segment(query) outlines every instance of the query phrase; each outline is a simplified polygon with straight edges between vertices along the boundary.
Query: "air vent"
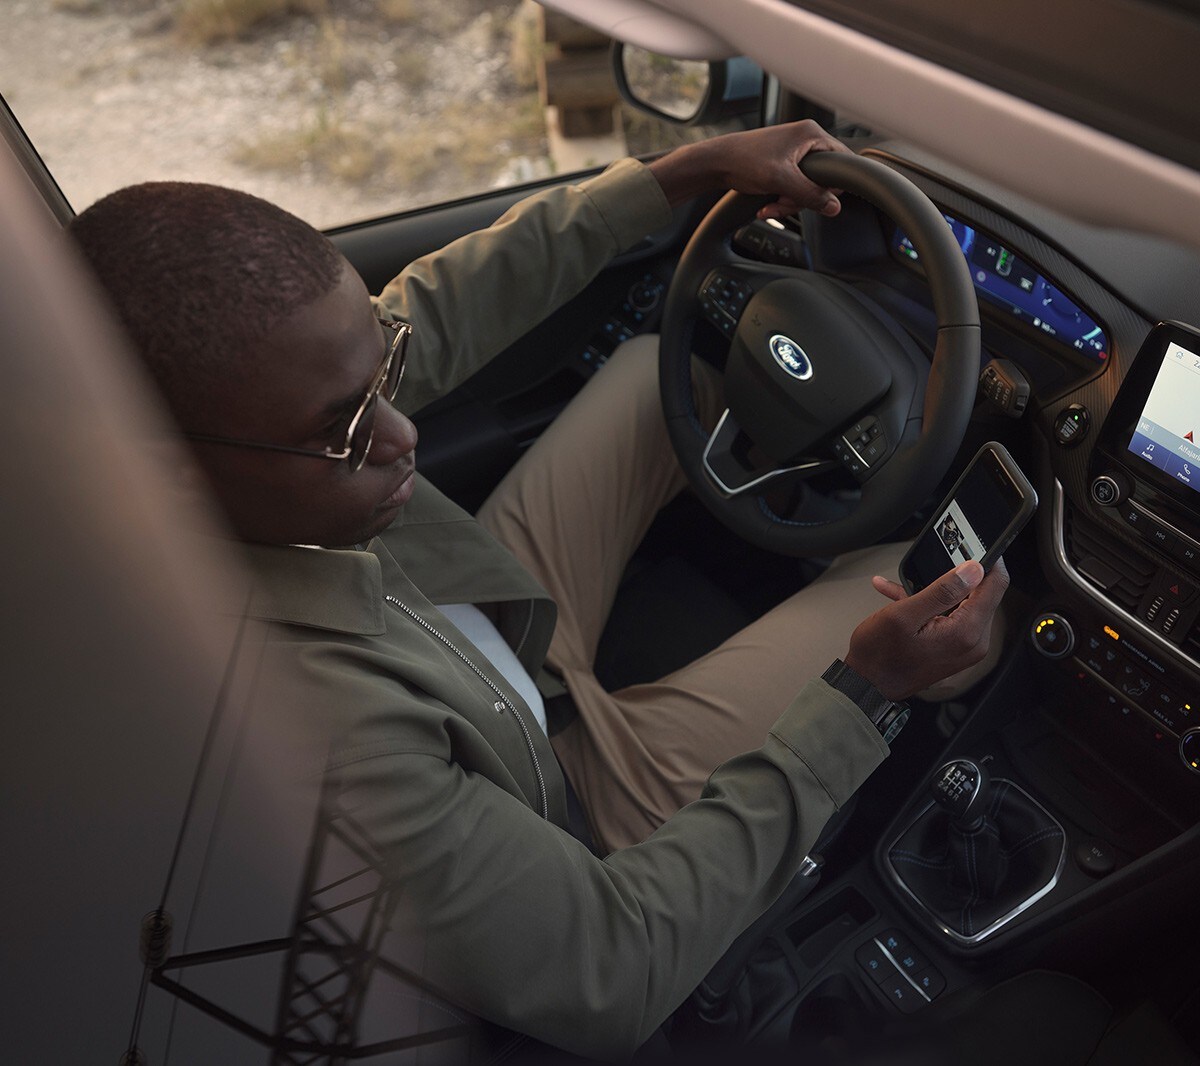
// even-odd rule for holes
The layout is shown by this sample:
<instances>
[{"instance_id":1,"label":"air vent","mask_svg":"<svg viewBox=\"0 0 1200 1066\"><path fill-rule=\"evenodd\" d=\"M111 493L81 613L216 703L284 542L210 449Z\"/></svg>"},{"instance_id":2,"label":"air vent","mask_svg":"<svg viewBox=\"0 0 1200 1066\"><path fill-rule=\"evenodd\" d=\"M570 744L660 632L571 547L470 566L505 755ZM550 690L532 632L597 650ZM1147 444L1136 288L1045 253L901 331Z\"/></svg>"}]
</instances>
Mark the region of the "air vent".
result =
<instances>
[{"instance_id":1,"label":"air vent","mask_svg":"<svg viewBox=\"0 0 1200 1066\"><path fill-rule=\"evenodd\" d=\"M1158 568L1157 564L1121 541L1114 540L1105 530L1080 518L1074 509L1067 508L1066 548L1070 562L1080 574L1103 591L1115 603L1134 614Z\"/></svg>"}]
</instances>

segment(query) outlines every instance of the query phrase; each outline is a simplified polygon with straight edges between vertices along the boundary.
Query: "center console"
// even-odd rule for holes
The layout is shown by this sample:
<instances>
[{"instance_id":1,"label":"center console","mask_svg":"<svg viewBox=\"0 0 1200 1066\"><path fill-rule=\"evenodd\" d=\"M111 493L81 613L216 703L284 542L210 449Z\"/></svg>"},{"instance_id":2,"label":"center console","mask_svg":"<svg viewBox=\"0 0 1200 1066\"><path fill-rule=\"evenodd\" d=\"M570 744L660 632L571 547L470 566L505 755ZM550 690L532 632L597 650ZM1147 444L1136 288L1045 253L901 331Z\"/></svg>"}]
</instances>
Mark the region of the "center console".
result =
<instances>
[{"instance_id":1,"label":"center console","mask_svg":"<svg viewBox=\"0 0 1200 1066\"><path fill-rule=\"evenodd\" d=\"M1024 969L1059 968L1091 976L1079 957L1094 951L1098 972L1113 973L1106 952L1123 953L1144 965L1149 940L1191 923L1188 905L1200 874L1200 422L1200 331L1165 323L1151 330L1106 413L1089 425L1090 412L1069 404L1045 416L1051 458L1042 547L1050 585L1017 622L1021 637L931 767L929 777L904 800L876 839L875 849L822 883L774 937L794 983L758 1034L770 1039L883 1025L931 1012L956 992L990 986ZM1077 472L1060 480L1055 464L1068 454Z\"/></svg>"},{"instance_id":2,"label":"center console","mask_svg":"<svg viewBox=\"0 0 1200 1066\"><path fill-rule=\"evenodd\" d=\"M1102 426L1090 458L1090 495L1101 524L1067 510L1060 490L1056 501L1060 559L1066 573L1100 610L1094 620L1079 631L1075 660L1127 713L1139 715L1164 736L1164 746L1173 746L1185 772L1200 773L1200 573L1200 332L1179 324L1166 322L1153 328L1141 347Z\"/></svg>"},{"instance_id":3,"label":"center console","mask_svg":"<svg viewBox=\"0 0 1200 1066\"><path fill-rule=\"evenodd\" d=\"M1113 934L1103 926L1107 908L1129 905L1148 922L1179 904L1164 886L1200 864L1200 443L1200 332L1178 323L1162 323L1148 333L1103 419L1088 427L1089 412L1072 404L1059 409L1050 448L1064 455L1086 438L1086 499L1070 499L1055 474L1048 527L1055 564L1054 586L1024 621L1024 641L942 755L953 764L978 764L996 796L987 825L939 811L936 790L912 796L878 842L873 872L909 916L908 928L930 939L938 953L979 965L1008 955L1021 943L1036 945L1037 957L1079 938L1065 929L1092 921L1102 942Z\"/></svg>"}]
</instances>

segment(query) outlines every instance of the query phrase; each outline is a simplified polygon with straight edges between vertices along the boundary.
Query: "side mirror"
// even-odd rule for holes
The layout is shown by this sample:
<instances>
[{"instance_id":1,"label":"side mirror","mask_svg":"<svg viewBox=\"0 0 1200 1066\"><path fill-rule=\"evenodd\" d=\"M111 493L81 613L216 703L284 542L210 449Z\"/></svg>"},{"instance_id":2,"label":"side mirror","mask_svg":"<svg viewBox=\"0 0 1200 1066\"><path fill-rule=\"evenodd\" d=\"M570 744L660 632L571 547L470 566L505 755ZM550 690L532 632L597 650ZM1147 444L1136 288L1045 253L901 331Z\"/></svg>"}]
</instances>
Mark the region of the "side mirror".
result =
<instances>
[{"instance_id":1,"label":"side mirror","mask_svg":"<svg viewBox=\"0 0 1200 1066\"><path fill-rule=\"evenodd\" d=\"M757 111L760 105L763 77L762 69L745 57L714 61L683 60L660 55L620 42L613 42L612 53L614 76L622 98L636 108L665 121L684 126L717 123L730 118Z\"/></svg>"}]
</instances>

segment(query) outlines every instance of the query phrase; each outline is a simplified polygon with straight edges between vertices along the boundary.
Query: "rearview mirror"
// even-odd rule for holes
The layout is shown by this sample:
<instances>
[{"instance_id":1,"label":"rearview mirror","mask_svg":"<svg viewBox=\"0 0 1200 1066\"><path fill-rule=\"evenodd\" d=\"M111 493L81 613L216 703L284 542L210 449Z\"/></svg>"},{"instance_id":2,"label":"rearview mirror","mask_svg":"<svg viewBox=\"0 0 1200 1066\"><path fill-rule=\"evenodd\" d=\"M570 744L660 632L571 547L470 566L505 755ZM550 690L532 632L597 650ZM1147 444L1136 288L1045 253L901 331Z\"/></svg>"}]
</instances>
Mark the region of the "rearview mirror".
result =
<instances>
[{"instance_id":1,"label":"rearview mirror","mask_svg":"<svg viewBox=\"0 0 1200 1066\"><path fill-rule=\"evenodd\" d=\"M660 119L679 125L711 124L757 110L761 99L762 71L754 62L744 57L715 61L682 60L661 55L615 41L612 52L614 74L621 96L633 106Z\"/></svg>"}]
</instances>

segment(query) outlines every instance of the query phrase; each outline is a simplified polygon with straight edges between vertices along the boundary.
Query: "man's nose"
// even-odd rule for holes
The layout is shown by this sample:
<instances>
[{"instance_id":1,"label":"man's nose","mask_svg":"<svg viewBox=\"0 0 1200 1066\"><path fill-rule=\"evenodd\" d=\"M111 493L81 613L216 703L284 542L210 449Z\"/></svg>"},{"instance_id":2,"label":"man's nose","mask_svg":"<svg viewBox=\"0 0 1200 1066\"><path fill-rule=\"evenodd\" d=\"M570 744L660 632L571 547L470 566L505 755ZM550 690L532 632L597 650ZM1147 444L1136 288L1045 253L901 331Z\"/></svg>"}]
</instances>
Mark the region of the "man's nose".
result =
<instances>
[{"instance_id":1,"label":"man's nose","mask_svg":"<svg viewBox=\"0 0 1200 1066\"><path fill-rule=\"evenodd\" d=\"M377 403L373 441L367 460L374 465L387 465L394 462L402 456L415 450L418 440L418 432L413 422L386 401L381 398Z\"/></svg>"}]
</instances>

